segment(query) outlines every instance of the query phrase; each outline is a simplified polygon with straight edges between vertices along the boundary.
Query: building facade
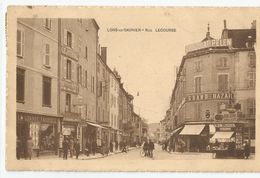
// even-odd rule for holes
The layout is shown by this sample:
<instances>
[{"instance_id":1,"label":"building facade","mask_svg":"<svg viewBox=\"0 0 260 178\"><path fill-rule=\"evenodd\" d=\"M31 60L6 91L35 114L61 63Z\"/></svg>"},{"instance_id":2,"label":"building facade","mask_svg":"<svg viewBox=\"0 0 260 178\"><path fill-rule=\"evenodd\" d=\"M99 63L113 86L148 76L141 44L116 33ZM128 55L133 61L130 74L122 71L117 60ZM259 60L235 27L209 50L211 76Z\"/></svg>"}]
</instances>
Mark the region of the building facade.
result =
<instances>
[{"instance_id":1,"label":"building facade","mask_svg":"<svg viewBox=\"0 0 260 178\"><path fill-rule=\"evenodd\" d=\"M188 122L196 122L201 121L208 122L215 121L218 116L224 117L222 120L228 119L233 122L243 122L247 123L243 129L244 139L254 143L255 135L255 60L256 60L254 47L256 31L254 24L251 29L228 29L224 21L224 27L220 39L213 39L210 35L209 28L205 38L199 43L186 46L186 54L183 58L179 68L175 85L172 94L170 109L171 113L170 123L166 124L172 126L174 130ZM184 134L180 133L185 139L189 151L200 150L205 150L211 136L209 125L205 125L199 128L200 132L190 137L189 134ZM202 136L204 132L207 133Z\"/></svg>"},{"instance_id":2,"label":"building facade","mask_svg":"<svg viewBox=\"0 0 260 178\"><path fill-rule=\"evenodd\" d=\"M27 140L31 137L33 144L33 150L41 155L46 154L53 154L58 152L58 132L60 128L60 120L61 118L58 112L58 99L57 95L58 91L58 55L57 51L58 47L58 34L56 30L58 26L58 21L56 20L51 21L48 19L17 19L17 80L16 85L17 93L16 98L17 102L17 119L16 117L17 127L16 131L17 139L17 150L19 157L26 157Z\"/></svg>"}]
</instances>

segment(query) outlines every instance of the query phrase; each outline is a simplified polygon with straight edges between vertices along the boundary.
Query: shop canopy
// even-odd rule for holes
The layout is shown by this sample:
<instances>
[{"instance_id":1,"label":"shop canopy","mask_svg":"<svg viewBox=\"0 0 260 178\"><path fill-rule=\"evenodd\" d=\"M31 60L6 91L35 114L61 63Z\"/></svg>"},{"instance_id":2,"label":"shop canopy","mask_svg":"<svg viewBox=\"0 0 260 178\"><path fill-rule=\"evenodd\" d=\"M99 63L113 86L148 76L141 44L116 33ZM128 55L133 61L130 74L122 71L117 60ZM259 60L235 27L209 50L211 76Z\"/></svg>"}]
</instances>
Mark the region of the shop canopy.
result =
<instances>
[{"instance_id":1,"label":"shop canopy","mask_svg":"<svg viewBox=\"0 0 260 178\"><path fill-rule=\"evenodd\" d=\"M176 129L172 132L171 131L171 136L172 136L182 129L182 127L180 127Z\"/></svg>"},{"instance_id":2,"label":"shop canopy","mask_svg":"<svg viewBox=\"0 0 260 178\"><path fill-rule=\"evenodd\" d=\"M201 124L199 125L185 125L183 129L180 133L179 135L200 135L202 131L205 127L206 126Z\"/></svg>"},{"instance_id":3,"label":"shop canopy","mask_svg":"<svg viewBox=\"0 0 260 178\"><path fill-rule=\"evenodd\" d=\"M95 127L100 128L106 129L106 128L98 124L92 123L91 122L87 122L87 124Z\"/></svg>"},{"instance_id":4,"label":"shop canopy","mask_svg":"<svg viewBox=\"0 0 260 178\"><path fill-rule=\"evenodd\" d=\"M228 133L228 131L224 132L219 131L217 132L216 132L212 138L210 140L211 142L215 142L216 139L218 142L226 142L231 140L229 139L233 136L234 132L229 131Z\"/></svg>"}]
</instances>

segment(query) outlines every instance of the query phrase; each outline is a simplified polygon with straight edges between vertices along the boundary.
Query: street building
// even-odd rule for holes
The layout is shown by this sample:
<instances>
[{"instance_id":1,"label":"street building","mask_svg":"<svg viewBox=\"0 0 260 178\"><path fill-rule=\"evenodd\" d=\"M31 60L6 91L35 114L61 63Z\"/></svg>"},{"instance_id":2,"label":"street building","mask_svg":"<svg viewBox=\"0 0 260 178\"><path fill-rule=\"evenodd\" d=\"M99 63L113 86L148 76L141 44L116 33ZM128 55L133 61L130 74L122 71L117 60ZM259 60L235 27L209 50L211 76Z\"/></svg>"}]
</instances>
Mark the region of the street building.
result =
<instances>
[{"instance_id":1,"label":"street building","mask_svg":"<svg viewBox=\"0 0 260 178\"><path fill-rule=\"evenodd\" d=\"M254 46L256 39L256 35L255 20L252 24L252 27L247 29L228 29L225 21L221 37L218 39L211 37L209 25L205 38L200 42L195 44L187 45L185 49L186 53L183 57L177 72L176 82L172 92L170 106L165 122L167 123L166 128L170 128L171 135L173 140L180 138L184 140L188 151L205 151L210 142L214 142L216 139L228 142L233 138L236 139L236 147L241 148L244 141L248 141L253 147L255 138L255 63L256 59Z\"/></svg>"},{"instance_id":2,"label":"street building","mask_svg":"<svg viewBox=\"0 0 260 178\"><path fill-rule=\"evenodd\" d=\"M61 117L58 111L58 63L58 33L56 29L58 28L58 19L17 19L17 58L16 99L17 109L16 126L17 148L17 155L19 158L26 157L27 142L31 136L33 144L34 155L58 154L58 134L60 127L60 123Z\"/></svg>"}]
</instances>

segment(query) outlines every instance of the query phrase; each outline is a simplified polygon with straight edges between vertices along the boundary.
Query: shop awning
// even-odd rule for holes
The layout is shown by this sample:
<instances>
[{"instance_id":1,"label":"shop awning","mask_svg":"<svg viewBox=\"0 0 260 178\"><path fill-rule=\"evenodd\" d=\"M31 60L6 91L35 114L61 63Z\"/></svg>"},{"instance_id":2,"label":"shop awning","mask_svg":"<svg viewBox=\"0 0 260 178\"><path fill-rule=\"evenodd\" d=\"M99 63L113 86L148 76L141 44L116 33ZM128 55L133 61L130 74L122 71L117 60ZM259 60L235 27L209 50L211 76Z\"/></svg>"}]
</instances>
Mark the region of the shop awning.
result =
<instances>
[{"instance_id":1,"label":"shop awning","mask_svg":"<svg viewBox=\"0 0 260 178\"><path fill-rule=\"evenodd\" d=\"M89 122L87 122L87 124L92 126L100 128L106 129L108 129L98 124L93 123Z\"/></svg>"},{"instance_id":2,"label":"shop awning","mask_svg":"<svg viewBox=\"0 0 260 178\"><path fill-rule=\"evenodd\" d=\"M200 135L205 126L206 125L185 125L183 129L180 133L179 135Z\"/></svg>"},{"instance_id":3,"label":"shop awning","mask_svg":"<svg viewBox=\"0 0 260 178\"><path fill-rule=\"evenodd\" d=\"M216 132L210 140L211 142L215 142L216 138L218 141L219 142L225 142L229 141L232 136L233 136L234 132L224 132L218 131L220 132Z\"/></svg>"},{"instance_id":4,"label":"shop awning","mask_svg":"<svg viewBox=\"0 0 260 178\"><path fill-rule=\"evenodd\" d=\"M172 132L171 131L171 136L172 136L182 129L182 127L180 127L176 129Z\"/></svg>"}]
</instances>

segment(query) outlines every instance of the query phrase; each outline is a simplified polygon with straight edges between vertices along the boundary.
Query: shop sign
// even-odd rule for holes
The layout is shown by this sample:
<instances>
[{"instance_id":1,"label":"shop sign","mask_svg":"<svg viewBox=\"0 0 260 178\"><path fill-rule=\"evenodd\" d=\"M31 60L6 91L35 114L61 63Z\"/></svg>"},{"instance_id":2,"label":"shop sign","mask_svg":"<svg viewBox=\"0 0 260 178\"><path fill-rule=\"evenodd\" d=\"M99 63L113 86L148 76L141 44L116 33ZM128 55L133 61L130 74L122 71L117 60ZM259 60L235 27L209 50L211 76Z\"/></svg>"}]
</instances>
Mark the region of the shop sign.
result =
<instances>
[{"instance_id":1,"label":"shop sign","mask_svg":"<svg viewBox=\"0 0 260 178\"><path fill-rule=\"evenodd\" d=\"M64 55L76 60L78 60L79 56L79 55L72 50L67 48L68 47L62 47L62 51L61 49L62 53L63 55L64 53Z\"/></svg>"},{"instance_id":2,"label":"shop sign","mask_svg":"<svg viewBox=\"0 0 260 178\"><path fill-rule=\"evenodd\" d=\"M62 131L63 135L71 135L71 129L69 128L62 128Z\"/></svg>"},{"instance_id":3,"label":"shop sign","mask_svg":"<svg viewBox=\"0 0 260 178\"><path fill-rule=\"evenodd\" d=\"M228 47L232 46L232 39L212 39L214 40L209 40L197 43L194 43L186 46L185 48L185 52L187 53L189 52L198 50L212 47Z\"/></svg>"},{"instance_id":4,"label":"shop sign","mask_svg":"<svg viewBox=\"0 0 260 178\"><path fill-rule=\"evenodd\" d=\"M213 125L217 128L222 128L224 127L228 128L232 128L236 127L235 124L231 123L217 123Z\"/></svg>"},{"instance_id":5,"label":"shop sign","mask_svg":"<svg viewBox=\"0 0 260 178\"><path fill-rule=\"evenodd\" d=\"M231 99L233 98L233 94L227 93L205 93L203 94L199 94L189 95L186 97L186 101L188 102L195 101L213 100L226 100Z\"/></svg>"},{"instance_id":6,"label":"shop sign","mask_svg":"<svg viewBox=\"0 0 260 178\"><path fill-rule=\"evenodd\" d=\"M19 113L21 112L17 113L17 120L20 121L36 122L43 122L56 124L58 120L56 117L47 116L34 114L28 113Z\"/></svg>"}]
</instances>

